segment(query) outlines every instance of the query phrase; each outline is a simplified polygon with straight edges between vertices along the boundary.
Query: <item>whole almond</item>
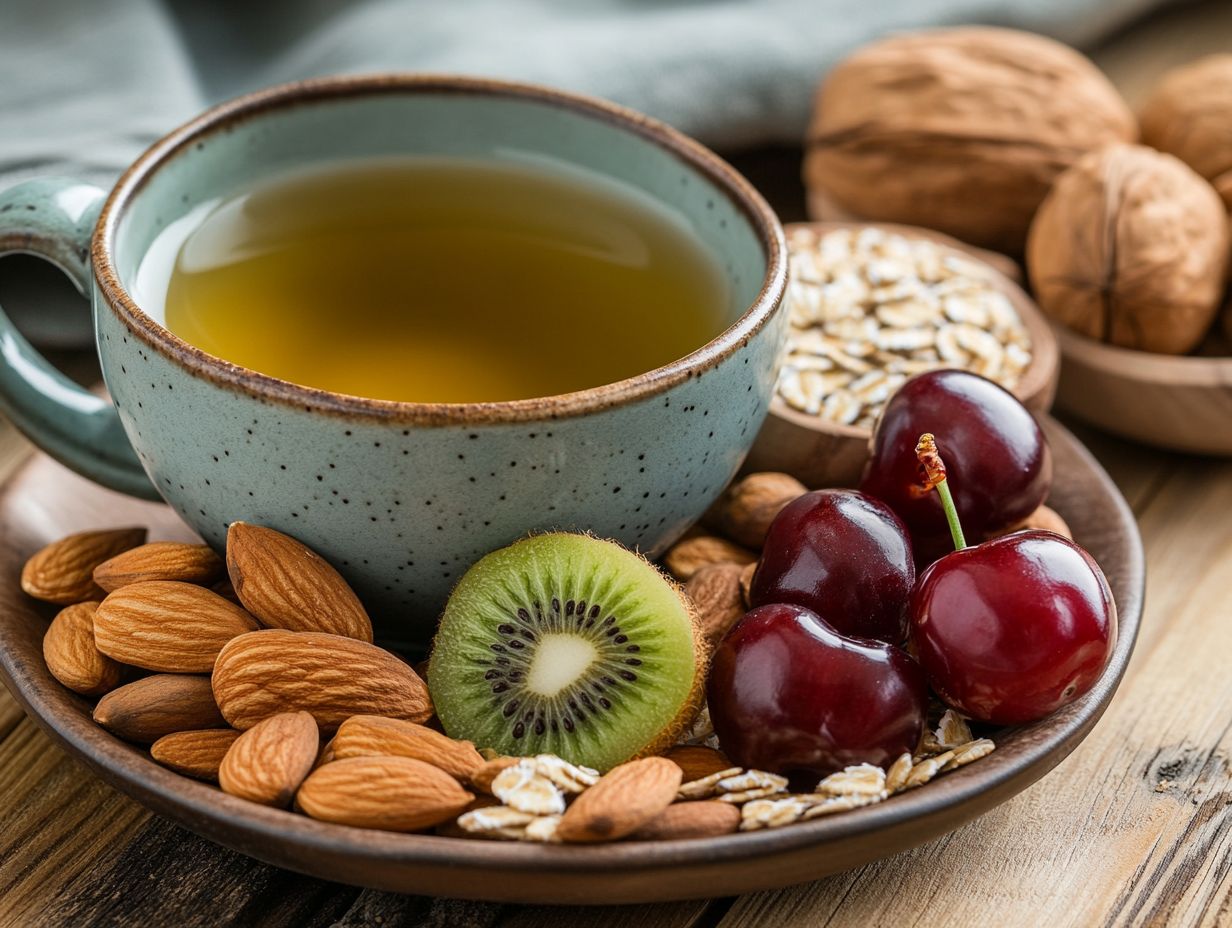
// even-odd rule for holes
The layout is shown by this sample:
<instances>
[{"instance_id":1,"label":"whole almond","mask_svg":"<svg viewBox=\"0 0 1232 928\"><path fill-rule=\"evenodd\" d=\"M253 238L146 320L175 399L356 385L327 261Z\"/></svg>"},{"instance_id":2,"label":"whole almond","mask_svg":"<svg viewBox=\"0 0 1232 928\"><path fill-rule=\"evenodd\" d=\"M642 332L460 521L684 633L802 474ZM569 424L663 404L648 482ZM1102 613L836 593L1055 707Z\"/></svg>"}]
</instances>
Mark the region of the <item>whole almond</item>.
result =
<instances>
[{"instance_id":1,"label":"whole almond","mask_svg":"<svg viewBox=\"0 0 1232 928\"><path fill-rule=\"evenodd\" d=\"M241 734L228 751L219 769L219 782L223 792L263 804L278 807L288 806L296 792L313 767L319 751L319 732L313 717L307 712L298 711L277 714L265 719Z\"/></svg>"},{"instance_id":2,"label":"whole almond","mask_svg":"<svg viewBox=\"0 0 1232 928\"><path fill-rule=\"evenodd\" d=\"M312 714L322 731L331 735L343 721L355 715L378 715L423 723L434 713L427 687L410 666L383 648L345 636L274 629L246 633L230 641L220 652L213 674L214 692L225 719L234 727L246 730L265 718L279 712L303 710Z\"/></svg>"},{"instance_id":3,"label":"whole almond","mask_svg":"<svg viewBox=\"0 0 1232 928\"><path fill-rule=\"evenodd\" d=\"M150 752L153 759L160 764L180 774L211 782L218 782L219 769L227 752L241 733L232 729L207 729L201 730L175 732L161 737L151 745Z\"/></svg>"},{"instance_id":4,"label":"whole almond","mask_svg":"<svg viewBox=\"0 0 1232 928\"><path fill-rule=\"evenodd\" d=\"M704 745L678 745L665 752L663 756L679 766L682 771L682 782L688 783L718 772L731 769L734 765L722 752Z\"/></svg>"},{"instance_id":5,"label":"whole almond","mask_svg":"<svg viewBox=\"0 0 1232 928\"><path fill-rule=\"evenodd\" d=\"M398 719L367 715L353 716L342 723L333 739L333 753L335 758L362 756L403 756L423 761L441 769L460 780L465 781L486 763L470 741L458 741L422 725Z\"/></svg>"},{"instance_id":6,"label":"whole almond","mask_svg":"<svg viewBox=\"0 0 1232 928\"><path fill-rule=\"evenodd\" d=\"M239 635L258 629L258 624L246 611L203 587L177 581L143 581L125 586L108 595L99 606L94 618L96 644L100 651L123 663L156 671L187 673L207 673L212 670L216 657L226 643Z\"/></svg>"},{"instance_id":7,"label":"whole almond","mask_svg":"<svg viewBox=\"0 0 1232 928\"><path fill-rule=\"evenodd\" d=\"M52 621L43 639L43 654L49 670L58 681L69 689L84 695L100 695L118 687L123 675L123 666L97 649L94 636L94 615L99 603L87 602L65 607Z\"/></svg>"},{"instance_id":8,"label":"whole almond","mask_svg":"<svg viewBox=\"0 0 1232 928\"><path fill-rule=\"evenodd\" d=\"M329 633L371 642L373 638L371 621L355 593L337 571L315 552L297 540L275 530L242 522L233 522L228 529L226 556L228 573L241 603L266 626L291 630Z\"/></svg>"},{"instance_id":9,"label":"whole almond","mask_svg":"<svg viewBox=\"0 0 1232 928\"><path fill-rule=\"evenodd\" d=\"M485 793L491 794L493 781L502 771L517 764L520 759L516 757L500 756L485 761L482 766L472 772L469 779L472 787Z\"/></svg>"},{"instance_id":10,"label":"whole almond","mask_svg":"<svg viewBox=\"0 0 1232 928\"><path fill-rule=\"evenodd\" d=\"M762 472L750 474L732 484L707 514L707 521L726 537L749 548L760 549L764 543L770 525L778 514L788 503L809 491L798 479L787 474L775 472Z\"/></svg>"},{"instance_id":11,"label":"whole almond","mask_svg":"<svg viewBox=\"0 0 1232 928\"><path fill-rule=\"evenodd\" d=\"M21 588L34 598L61 605L67 605L102 598L105 593L94 582L93 571L100 564L123 551L144 543L147 536L147 529L131 527L112 530L83 532L67 536L46 546L31 556L24 566L21 577Z\"/></svg>"},{"instance_id":12,"label":"whole almond","mask_svg":"<svg viewBox=\"0 0 1232 928\"><path fill-rule=\"evenodd\" d=\"M339 759L316 769L305 780L296 797L298 806L308 815L319 820L359 827L405 832L426 829L453 819L465 809L474 797L460 786L453 777L433 766L411 758L374 756Z\"/></svg>"},{"instance_id":13,"label":"whole almond","mask_svg":"<svg viewBox=\"0 0 1232 928\"><path fill-rule=\"evenodd\" d=\"M679 542L667 551L663 560L668 569L678 580L687 581L703 566L729 562L742 566L757 560L756 555L747 549L725 539L714 536L695 536Z\"/></svg>"},{"instance_id":14,"label":"whole almond","mask_svg":"<svg viewBox=\"0 0 1232 928\"><path fill-rule=\"evenodd\" d=\"M224 570L223 562L208 545L165 541L148 543L121 553L99 564L93 571L94 582L105 591L110 592L133 583L154 580L173 580L196 584L209 585L221 576Z\"/></svg>"},{"instance_id":15,"label":"whole almond","mask_svg":"<svg viewBox=\"0 0 1232 928\"><path fill-rule=\"evenodd\" d=\"M617 766L602 777L597 784L584 791L568 808L560 820L556 834L563 842L582 843L616 840L635 831L657 816L673 802L682 779L682 768L664 757L647 757Z\"/></svg>"},{"instance_id":16,"label":"whole almond","mask_svg":"<svg viewBox=\"0 0 1232 928\"><path fill-rule=\"evenodd\" d=\"M191 730L227 727L213 697L209 677L175 674L155 674L114 689L101 698L93 712L94 721L121 738L138 743L152 743L169 734Z\"/></svg>"},{"instance_id":17,"label":"whole almond","mask_svg":"<svg viewBox=\"0 0 1232 928\"><path fill-rule=\"evenodd\" d=\"M743 567L733 563L710 564L698 569L685 585L685 591L697 607L700 626L703 635L712 646L717 646L736 623L744 616L746 609L740 582Z\"/></svg>"},{"instance_id":18,"label":"whole almond","mask_svg":"<svg viewBox=\"0 0 1232 928\"><path fill-rule=\"evenodd\" d=\"M731 803L714 800L673 803L630 835L635 840L666 840L710 837L737 832L741 819L741 812L739 807Z\"/></svg>"}]
</instances>

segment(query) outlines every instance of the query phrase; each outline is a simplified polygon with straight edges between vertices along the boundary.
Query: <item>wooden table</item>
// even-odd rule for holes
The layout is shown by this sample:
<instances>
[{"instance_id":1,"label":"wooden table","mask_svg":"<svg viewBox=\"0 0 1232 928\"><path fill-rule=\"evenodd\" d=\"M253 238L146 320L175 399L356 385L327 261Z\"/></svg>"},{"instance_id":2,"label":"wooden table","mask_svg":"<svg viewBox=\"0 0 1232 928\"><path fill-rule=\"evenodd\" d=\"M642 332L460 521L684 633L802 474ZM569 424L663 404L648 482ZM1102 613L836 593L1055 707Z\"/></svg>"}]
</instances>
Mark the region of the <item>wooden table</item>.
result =
<instances>
[{"instance_id":1,"label":"wooden table","mask_svg":"<svg viewBox=\"0 0 1232 928\"><path fill-rule=\"evenodd\" d=\"M452 928L630 926L641 928L910 925L1085 926L1135 924L1232 924L1232 670L1232 462L1193 459L1140 448L1079 430L1117 481L1141 522L1149 571L1147 611L1135 655L1118 697L1088 740L1053 773L1012 801L943 839L855 871L801 886L737 898L605 909L521 907L395 896L302 877L222 849L155 817L88 774L54 747L0 688L0 926L168 925L359 926ZM1097 56L1133 101L1162 69L1201 53L1232 46L1232 7L1221 0L1158 17L1114 41ZM800 154L788 151L737 159L756 181L771 189L786 218L798 217L798 192L791 187ZM0 477L29 453L25 441L0 424Z\"/></svg>"}]
</instances>

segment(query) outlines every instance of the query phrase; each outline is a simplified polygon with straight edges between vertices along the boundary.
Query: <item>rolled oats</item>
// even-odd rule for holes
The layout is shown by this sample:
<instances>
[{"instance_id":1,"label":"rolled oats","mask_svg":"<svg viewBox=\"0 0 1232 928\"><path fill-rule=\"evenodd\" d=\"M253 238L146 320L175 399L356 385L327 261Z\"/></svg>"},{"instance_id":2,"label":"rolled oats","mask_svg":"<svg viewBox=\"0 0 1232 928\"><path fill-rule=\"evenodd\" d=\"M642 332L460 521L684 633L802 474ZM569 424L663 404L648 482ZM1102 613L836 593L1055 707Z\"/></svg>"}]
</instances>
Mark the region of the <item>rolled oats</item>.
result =
<instances>
[{"instance_id":1,"label":"rolled oats","mask_svg":"<svg viewBox=\"0 0 1232 928\"><path fill-rule=\"evenodd\" d=\"M550 815L563 813L565 809L565 800L563 792L552 780L540 773L537 758L527 757L502 771L493 779L491 789L492 795L501 800L505 805L521 812L533 815Z\"/></svg>"},{"instance_id":2,"label":"rolled oats","mask_svg":"<svg viewBox=\"0 0 1232 928\"><path fill-rule=\"evenodd\" d=\"M941 749L952 749L972 742L973 738L970 728L965 718L951 709L946 709L942 715L933 736Z\"/></svg>"},{"instance_id":3,"label":"rolled oats","mask_svg":"<svg viewBox=\"0 0 1232 928\"><path fill-rule=\"evenodd\" d=\"M833 796L880 796L886 791L886 773L882 768L869 764L861 764L848 767L825 778L818 783L815 792Z\"/></svg>"},{"instance_id":4,"label":"rolled oats","mask_svg":"<svg viewBox=\"0 0 1232 928\"><path fill-rule=\"evenodd\" d=\"M777 394L794 409L840 424L871 426L887 400L907 377L942 367L957 367L974 371L1013 390L1032 359L1030 338L1012 303L997 287L992 269L930 241L909 238L870 227L858 231L836 230L820 236L809 227L796 227L788 236L791 270L788 295L791 330Z\"/></svg>"}]
</instances>

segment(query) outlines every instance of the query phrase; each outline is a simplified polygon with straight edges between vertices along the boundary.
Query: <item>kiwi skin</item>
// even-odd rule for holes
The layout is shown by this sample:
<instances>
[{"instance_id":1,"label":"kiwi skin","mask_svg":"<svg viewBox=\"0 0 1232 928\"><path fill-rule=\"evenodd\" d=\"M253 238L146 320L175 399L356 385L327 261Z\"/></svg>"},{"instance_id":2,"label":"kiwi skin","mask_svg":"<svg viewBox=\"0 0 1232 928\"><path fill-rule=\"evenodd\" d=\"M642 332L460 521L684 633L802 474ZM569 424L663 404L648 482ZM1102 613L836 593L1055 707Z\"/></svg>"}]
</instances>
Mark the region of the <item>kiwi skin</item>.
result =
<instances>
[{"instance_id":1,"label":"kiwi skin","mask_svg":"<svg viewBox=\"0 0 1232 928\"><path fill-rule=\"evenodd\" d=\"M533 535L485 557L460 579L442 617L428 665L427 680L435 698L444 728L451 736L475 741L478 747L489 747L504 753L532 754L544 750L553 750L551 746L536 745L531 737L527 737L526 742L520 749L504 734L495 734L490 726L479 720L481 715L495 715L494 709L485 710L476 695L484 691L467 680L467 672L461 669L466 661L467 647L459 642L464 635L472 642L478 641L485 648L479 655L487 654L485 638L475 636L474 630L494 628L496 621L504 622L503 617L493 618L487 607L494 585L499 587L502 574L493 572L497 567L508 568L512 577L523 576L515 573L520 561L515 558L489 563L487 574L467 585L468 578L478 565L503 552L513 553L511 549L532 540L548 541L553 538L565 539L583 539L619 550L619 554L602 554L598 556L618 558L612 568L618 578L628 567L620 567L620 558L641 562L629 572L630 583L642 583L646 580L633 581L632 577L640 577L642 568L650 572L667 588L667 592L656 585L652 594L650 588L632 587L643 602L649 597L648 608L657 600L663 609L667 600L673 600L679 608L671 607L677 617L671 621L678 622L682 612L687 621L689 630L687 639L676 637L678 644L673 645L677 667L683 655L682 646L686 640L691 641L692 676L687 693L681 698L681 689L677 688L671 699L681 701L674 716L665 725L656 719L654 736L633 748L632 743L623 748L615 748L614 744L637 740L624 734L614 735L616 742L608 742L609 748L605 753L601 750L596 751L596 740L603 742L602 729L583 738L579 730L578 748L580 756L568 756L570 745L557 742L556 750L568 760L605 770L632 758L658 754L678 742L696 718L704 702L706 672L710 656L708 644L702 632L696 608L681 586L643 556L613 541L576 533L546 533L541 535ZM559 591L561 600L577 594L567 588L558 590L549 586L539 588L538 593L553 596ZM533 563L537 555L535 551L523 548L521 555ZM511 611L516 601L501 601L499 609ZM526 608L538 613L538 596L533 607L526 601ZM486 665L488 660L480 660L471 652L471 661ZM584 558L591 555L576 554L584 566L588 566ZM677 623L675 635L679 636L684 629ZM569 549L565 547L563 557L568 557ZM541 625L533 627L538 635ZM589 738L589 750L583 747ZM489 740L497 742L490 744L482 743ZM648 630L654 633L652 624ZM564 736L567 742L572 736Z\"/></svg>"}]
</instances>

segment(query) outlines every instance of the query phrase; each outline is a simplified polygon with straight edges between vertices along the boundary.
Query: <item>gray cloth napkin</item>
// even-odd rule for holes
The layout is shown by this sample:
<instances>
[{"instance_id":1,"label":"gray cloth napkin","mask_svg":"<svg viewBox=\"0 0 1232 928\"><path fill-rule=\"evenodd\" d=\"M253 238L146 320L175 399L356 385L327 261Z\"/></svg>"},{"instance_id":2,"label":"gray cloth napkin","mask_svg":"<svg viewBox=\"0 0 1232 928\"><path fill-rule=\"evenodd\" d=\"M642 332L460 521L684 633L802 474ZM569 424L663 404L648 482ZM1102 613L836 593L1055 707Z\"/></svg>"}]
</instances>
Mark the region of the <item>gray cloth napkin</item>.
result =
<instances>
[{"instance_id":1,"label":"gray cloth napkin","mask_svg":"<svg viewBox=\"0 0 1232 928\"><path fill-rule=\"evenodd\" d=\"M46 172L81 175L106 184L151 141L213 102L263 85L327 73L411 69L513 78L604 96L656 116L714 146L732 148L801 138L815 86L826 69L847 50L887 32L930 25L976 22L1014 26L1051 34L1077 46L1092 42L1164 0L561 0L265 0L0 0L0 186Z\"/></svg>"}]
</instances>

